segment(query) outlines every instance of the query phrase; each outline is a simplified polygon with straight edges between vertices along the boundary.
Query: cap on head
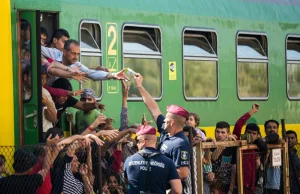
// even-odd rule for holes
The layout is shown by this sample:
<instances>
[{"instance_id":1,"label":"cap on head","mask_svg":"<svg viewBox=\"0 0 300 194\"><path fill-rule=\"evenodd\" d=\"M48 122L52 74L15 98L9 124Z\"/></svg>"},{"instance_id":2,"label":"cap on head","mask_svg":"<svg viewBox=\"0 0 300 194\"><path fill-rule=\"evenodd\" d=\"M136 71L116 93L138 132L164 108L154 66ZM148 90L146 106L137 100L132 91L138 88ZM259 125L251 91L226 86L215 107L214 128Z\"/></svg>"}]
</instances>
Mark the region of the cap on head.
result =
<instances>
[{"instance_id":1,"label":"cap on head","mask_svg":"<svg viewBox=\"0 0 300 194\"><path fill-rule=\"evenodd\" d=\"M140 125L138 129L137 130L136 134L137 136L144 135L156 135L156 129L153 127L149 125Z\"/></svg>"},{"instance_id":2,"label":"cap on head","mask_svg":"<svg viewBox=\"0 0 300 194\"><path fill-rule=\"evenodd\" d=\"M89 88L88 89L84 89L83 94L82 92L81 98L95 98L95 91Z\"/></svg>"},{"instance_id":3,"label":"cap on head","mask_svg":"<svg viewBox=\"0 0 300 194\"><path fill-rule=\"evenodd\" d=\"M183 108L177 105L171 105L167 107L167 112L180 116L186 118L188 118L189 114L189 112Z\"/></svg>"},{"instance_id":4,"label":"cap on head","mask_svg":"<svg viewBox=\"0 0 300 194\"><path fill-rule=\"evenodd\" d=\"M65 90L72 91L72 87L71 83L66 79L64 78L60 78L55 81L54 82L52 86L54 88L60 88Z\"/></svg>"},{"instance_id":5,"label":"cap on head","mask_svg":"<svg viewBox=\"0 0 300 194\"><path fill-rule=\"evenodd\" d=\"M249 123L248 125L247 123L246 130L248 130L260 132L260 129L258 125L254 123Z\"/></svg>"},{"instance_id":6,"label":"cap on head","mask_svg":"<svg viewBox=\"0 0 300 194\"><path fill-rule=\"evenodd\" d=\"M16 172L20 173L25 172L31 168L35 165L38 159L37 158L34 154L27 150L20 148L22 149L18 149L14 154L14 159L13 168L14 168Z\"/></svg>"}]
</instances>

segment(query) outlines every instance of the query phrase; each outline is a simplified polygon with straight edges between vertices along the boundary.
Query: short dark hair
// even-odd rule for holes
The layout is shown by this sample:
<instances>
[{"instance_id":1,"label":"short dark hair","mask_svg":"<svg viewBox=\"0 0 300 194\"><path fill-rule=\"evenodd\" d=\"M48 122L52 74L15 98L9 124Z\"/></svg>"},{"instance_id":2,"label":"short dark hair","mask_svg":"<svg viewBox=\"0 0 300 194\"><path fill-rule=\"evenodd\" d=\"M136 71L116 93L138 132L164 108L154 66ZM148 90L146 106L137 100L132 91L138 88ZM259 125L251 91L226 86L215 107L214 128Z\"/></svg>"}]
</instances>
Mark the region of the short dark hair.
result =
<instances>
[{"instance_id":1,"label":"short dark hair","mask_svg":"<svg viewBox=\"0 0 300 194\"><path fill-rule=\"evenodd\" d=\"M120 176L117 172L113 171L110 171L107 176L107 183L111 182L110 181L110 177L113 176L115 177L119 185L120 184L121 184L120 180Z\"/></svg>"},{"instance_id":2,"label":"short dark hair","mask_svg":"<svg viewBox=\"0 0 300 194\"><path fill-rule=\"evenodd\" d=\"M32 66L30 65L26 65L22 70L22 75L27 75L27 77L30 73L31 75L32 70Z\"/></svg>"},{"instance_id":3,"label":"short dark hair","mask_svg":"<svg viewBox=\"0 0 300 194\"><path fill-rule=\"evenodd\" d=\"M1 168L2 164L3 166L6 161L6 159L4 155L0 154L0 166Z\"/></svg>"},{"instance_id":4,"label":"short dark hair","mask_svg":"<svg viewBox=\"0 0 300 194\"><path fill-rule=\"evenodd\" d=\"M228 133L229 131L230 133L230 126L227 122L223 121L221 121L216 124L216 129L218 128L222 128L220 129L225 128L226 128Z\"/></svg>"},{"instance_id":5,"label":"short dark hair","mask_svg":"<svg viewBox=\"0 0 300 194\"><path fill-rule=\"evenodd\" d=\"M200 121L200 117L195 113L189 113L189 117L192 116L193 116L196 123L196 126L199 126Z\"/></svg>"},{"instance_id":6,"label":"short dark hair","mask_svg":"<svg viewBox=\"0 0 300 194\"><path fill-rule=\"evenodd\" d=\"M40 157L39 156L44 158L46 155L46 151L44 147L44 145L40 144L36 144L38 145L34 145L33 149L33 153L36 157Z\"/></svg>"},{"instance_id":7,"label":"short dark hair","mask_svg":"<svg viewBox=\"0 0 300 194\"><path fill-rule=\"evenodd\" d=\"M41 30L41 34L44 34L48 39L48 34L47 30L43 27L41 27L40 32Z\"/></svg>"},{"instance_id":8,"label":"short dark hair","mask_svg":"<svg viewBox=\"0 0 300 194\"><path fill-rule=\"evenodd\" d=\"M72 91L72 87L71 83L66 79L64 78L60 78L56 80L55 80L52 86L54 88L58 88L70 91Z\"/></svg>"},{"instance_id":9,"label":"short dark hair","mask_svg":"<svg viewBox=\"0 0 300 194\"><path fill-rule=\"evenodd\" d=\"M57 134L59 137L63 137L64 135L62 129L57 127L52 127L54 128L49 128L46 133L46 138L47 138L51 135L52 135L51 138L54 138Z\"/></svg>"},{"instance_id":10,"label":"short dark hair","mask_svg":"<svg viewBox=\"0 0 300 194\"><path fill-rule=\"evenodd\" d=\"M67 30L61 28L56 30L55 30L52 36L51 41L52 43L53 41L53 39L56 38L58 40L64 36L68 38L70 38L70 36Z\"/></svg>"},{"instance_id":11,"label":"short dark hair","mask_svg":"<svg viewBox=\"0 0 300 194\"><path fill-rule=\"evenodd\" d=\"M273 119L269 119L271 120L267 120L264 124L264 128L267 129L268 122L269 123L271 122L276 123L277 127L279 127L279 125L278 121L277 121Z\"/></svg>"},{"instance_id":12,"label":"short dark hair","mask_svg":"<svg viewBox=\"0 0 300 194\"><path fill-rule=\"evenodd\" d=\"M184 126L183 131L185 132L189 132L190 130L191 128L192 130L192 135L194 138L197 134L196 130L192 127L190 126L186 126L188 125Z\"/></svg>"},{"instance_id":13,"label":"short dark hair","mask_svg":"<svg viewBox=\"0 0 300 194\"><path fill-rule=\"evenodd\" d=\"M75 44L76 46L80 46L80 44L77 40L71 39L70 39L66 41L64 45L64 49L67 51L71 50L70 49L70 46L71 44Z\"/></svg>"},{"instance_id":14,"label":"short dark hair","mask_svg":"<svg viewBox=\"0 0 300 194\"><path fill-rule=\"evenodd\" d=\"M22 19L21 20L21 30L29 30L30 29L30 25L29 24L26 20Z\"/></svg>"},{"instance_id":15,"label":"short dark hair","mask_svg":"<svg viewBox=\"0 0 300 194\"><path fill-rule=\"evenodd\" d=\"M286 130L286 135L289 134L294 134L297 139L297 133L293 130L288 130L287 132Z\"/></svg>"}]
</instances>

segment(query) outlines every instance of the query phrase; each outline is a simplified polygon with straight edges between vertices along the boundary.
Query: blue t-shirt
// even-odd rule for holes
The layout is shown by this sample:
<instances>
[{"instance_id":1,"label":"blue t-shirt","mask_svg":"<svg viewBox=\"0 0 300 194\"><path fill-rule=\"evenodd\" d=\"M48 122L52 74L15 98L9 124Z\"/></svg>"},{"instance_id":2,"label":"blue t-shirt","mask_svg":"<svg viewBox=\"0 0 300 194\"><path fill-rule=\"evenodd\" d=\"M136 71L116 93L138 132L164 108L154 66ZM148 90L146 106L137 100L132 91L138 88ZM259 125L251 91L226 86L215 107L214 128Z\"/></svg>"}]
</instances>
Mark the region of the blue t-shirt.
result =
<instances>
[{"instance_id":1,"label":"blue t-shirt","mask_svg":"<svg viewBox=\"0 0 300 194\"><path fill-rule=\"evenodd\" d=\"M182 131L178 133L173 136L169 136L167 132L164 129L164 122L165 118L163 115L159 115L156 122L157 124L158 130L160 133L160 140L158 148L162 154L163 154L169 158L172 159L175 164L176 168L182 167L186 166L189 167L190 155L190 145L188 140Z\"/></svg>"},{"instance_id":2,"label":"blue t-shirt","mask_svg":"<svg viewBox=\"0 0 300 194\"><path fill-rule=\"evenodd\" d=\"M167 184L170 180L179 179L179 176L175 166L172 160L161 154L151 157L149 169L150 169L149 174L150 179L149 180L149 191L153 193L164 194L166 193L166 189ZM140 194L140 191L145 191L146 189L147 164L147 162L139 153L135 153L135 154L127 158L124 165L125 177L127 177L129 182L129 194ZM158 151L157 149L148 147L143 149L144 152L149 154Z\"/></svg>"}]
</instances>

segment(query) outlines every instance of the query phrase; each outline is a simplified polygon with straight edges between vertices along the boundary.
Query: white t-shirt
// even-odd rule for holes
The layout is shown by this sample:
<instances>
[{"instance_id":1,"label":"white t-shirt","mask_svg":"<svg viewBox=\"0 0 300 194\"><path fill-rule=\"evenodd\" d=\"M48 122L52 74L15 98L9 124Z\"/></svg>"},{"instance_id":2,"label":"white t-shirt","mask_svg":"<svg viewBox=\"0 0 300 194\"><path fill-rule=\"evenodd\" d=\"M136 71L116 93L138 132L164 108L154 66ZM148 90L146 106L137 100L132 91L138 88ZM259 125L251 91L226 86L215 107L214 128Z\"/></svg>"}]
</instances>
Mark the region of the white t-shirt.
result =
<instances>
[{"instance_id":1,"label":"white t-shirt","mask_svg":"<svg viewBox=\"0 0 300 194\"><path fill-rule=\"evenodd\" d=\"M53 127L52 121L51 123L47 118L46 119L44 112L46 108L47 110L47 107L43 107L43 132L47 132L48 129ZM46 89L42 87L42 95L46 97L51 104L51 105L56 111L55 105L50 94Z\"/></svg>"}]
</instances>

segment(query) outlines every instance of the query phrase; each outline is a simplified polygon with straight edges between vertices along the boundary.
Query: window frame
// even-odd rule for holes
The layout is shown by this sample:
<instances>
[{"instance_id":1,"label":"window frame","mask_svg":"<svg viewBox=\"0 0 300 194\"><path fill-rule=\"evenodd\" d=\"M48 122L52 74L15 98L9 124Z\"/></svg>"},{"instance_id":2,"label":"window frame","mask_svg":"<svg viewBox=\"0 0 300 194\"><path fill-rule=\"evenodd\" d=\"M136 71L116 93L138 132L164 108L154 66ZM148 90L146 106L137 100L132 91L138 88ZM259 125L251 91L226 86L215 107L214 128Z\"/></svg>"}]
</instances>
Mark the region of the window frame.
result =
<instances>
[{"instance_id":1,"label":"window frame","mask_svg":"<svg viewBox=\"0 0 300 194\"><path fill-rule=\"evenodd\" d=\"M121 36L122 44L121 42L122 62L122 69L124 69L124 58L133 58L156 59L160 59L161 63L161 68L160 73L161 73L160 77L161 81L161 95L158 97L151 97L156 101L160 101L162 98L164 94L164 90L163 85L164 87L164 82L163 77L164 79L163 72L163 51L162 46L163 44L162 31L159 25L153 24L133 23L124 23L122 27ZM124 53L124 49L123 45L124 41L124 32L126 27L145 28L149 28L156 29L159 31L160 35L160 48L157 49L160 50L160 55L156 54L152 54L140 52L135 52L137 53L132 52ZM129 97L128 95L128 101L141 101L143 100L142 97ZM156 47L158 46L156 45L155 45Z\"/></svg>"},{"instance_id":2,"label":"window frame","mask_svg":"<svg viewBox=\"0 0 300 194\"><path fill-rule=\"evenodd\" d=\"M236 92L238 99L242 101L253 100L257 100L266 101L269 99L270 93L270 87L269 60L269 43L267 33L263 32L243 31L238 31L236 35L236 44L235 48L236 52ZM260 62L262 63L266 63L267 65L267 96L265 97L242 97L239 95L238 79L238 75L239 70L238 65L239 62L243 62L256 63ZM266 50L266 51L263 52L266 54L266 59L261 58L259 59L243 57L241 58L238 57L238 41L239 35L246 35L247 37L260 36L264 36L266 40ZM264 49L265 49L263 46L265 45L261 45L263 50Z\"/></svg>"},{"instance_id":3,"label":"window frame","mask_svg":"<svg viewBox=\"0 0 300 194\"><path fill-rule=\"evenodd\" d=\"M80 45L80 63L81 61L81 57L83 56L100 57L101 57L100 61L103 67L103 52L102 47L103 49L103 43L102 38L103 36L102 27L99 21L98 20L90 19L82 19L79 24L79 34L78 32L79 37L78 39L81 44L81 33L82 25L85 23L91 24L95 24L99 26L100 34L99 33L101 41L101 42L99 46L100 52L96 52L91 50L92 51L88 51L87 49L82 50ZM100 101L103 97L103 83L101 83L101 93L99 97L95 97L96 102L97 101ZM80 81L80 89L82 89L82 84ZM88 32L91 34L92 38L93 36L90 31Z\"/></svg>"},{"instance_id":4,"label":"window frame","mask_svg":"<svg viewBox=\"0 0 300 194\"><path fill-rule=\"evenodd\" d=\"M218 47L218 34L216 30L214 29L206 28L188 27L184 27L182 33L182 79L182 83L183 95L186 101L216 101L218 100L220 91L218 90L220 89L219 82L219 66ZM216 67L217 73L216 71L217 81L217 93L216 97L187 97L185 91L185 76L184 61L185 59L189 60L198 61L216 61ZM213 45L210 45L215 53L216 57L202 56L198 56L194 55L194 56L189 55L185 57L184 52L184 39L185 33L186 31L203 32L215 33L216 40L216 50L214 50ZM208 40L207 40L208 42L210 41ZM207 39L205 36L204 37Z\"/></svg>"},{"instance_id":5,"label":"window frame","mask_svg":"<svg viewBox=\"0 0 300 194\"><path fill-rule=\"evenodd\" d=\"M286 35L285 44L285 61L286 77L286 92L287 98L291 101L295 101L300 100L300 97L290 97L288 91L288 64L291 63L298 64L300 67L300 60L288 60L287 56L287 52L288 38L298 38L300 43L300 34L288 34Z\"/></svg>"}]
</instances>

